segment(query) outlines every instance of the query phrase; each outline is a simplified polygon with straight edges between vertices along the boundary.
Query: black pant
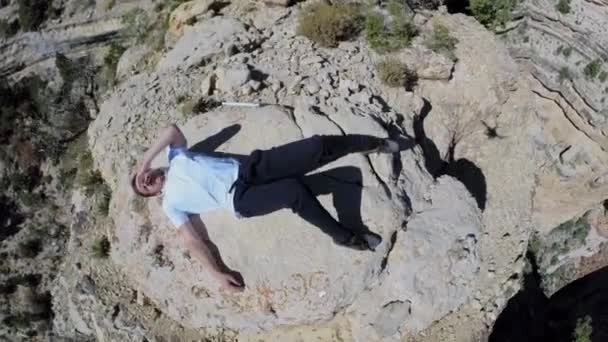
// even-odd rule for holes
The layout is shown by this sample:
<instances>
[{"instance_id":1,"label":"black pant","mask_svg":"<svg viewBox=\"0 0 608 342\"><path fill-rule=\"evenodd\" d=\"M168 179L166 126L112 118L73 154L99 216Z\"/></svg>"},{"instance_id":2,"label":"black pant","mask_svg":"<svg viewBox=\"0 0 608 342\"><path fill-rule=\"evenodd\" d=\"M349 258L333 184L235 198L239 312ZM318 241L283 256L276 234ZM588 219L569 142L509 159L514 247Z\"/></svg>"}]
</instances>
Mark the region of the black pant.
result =
<instances>
[{"instance_id":1,"label":"black pant","mask_svg":"<svg viewBox=\"0 0 608 342\"><path fill-rule=\"evenodd\" d=\"M325 210L302 179L305 174L350 153L368 151L376 148L382 143L382 139L373 136L355 135L343 136L315 136L267 150L255 150L241 165L239 171L239 178L235 185L234 207L237 212L244 217L251 217L265 215L281 209L288 208L311 224L316 226L332 237L336 243L345 243L353 236L353 232L340 224Z\"/></svg>"}]
</instances>

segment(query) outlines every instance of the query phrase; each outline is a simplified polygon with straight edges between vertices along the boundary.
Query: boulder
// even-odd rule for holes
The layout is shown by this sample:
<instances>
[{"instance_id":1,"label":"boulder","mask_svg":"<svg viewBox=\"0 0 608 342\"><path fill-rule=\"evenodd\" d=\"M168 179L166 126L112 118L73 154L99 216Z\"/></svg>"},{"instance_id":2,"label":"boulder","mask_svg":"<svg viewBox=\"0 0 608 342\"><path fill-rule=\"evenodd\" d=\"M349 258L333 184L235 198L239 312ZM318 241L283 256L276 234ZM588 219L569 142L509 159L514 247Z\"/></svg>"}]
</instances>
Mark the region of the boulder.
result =
<instances>
[{"instance_id":1,"label":"boulder","mask_svg":"<svg viewBox=\"0 0 608 342\"><path fill-rule=\"evenodd\" d=\"M221 57L225 55L225 45L231 44L239 51L246 51L246 46L253 45L261 38L248 32L244 24L237 20L227 17L214 17L203 21L185 31L172 48L158 63L158 68L162 70L167 70L179 67L185 70L194 65L206 65L210 63L217 57Z\"/></svg>"},{"instance_id":2,"label":"boulder","mask_svg":"<svg viewBox=\"0 0 608 342\"><path fill-rule=\"evenodd\" d=\"M133 69L135 69L145 58L148 55L153 51L149 46L145 45L136 45L131 47L124 51L119 60L118 64L116 68L116 79L123 79L129 76Z\"/></svg>"},{"instance_id":3,"label":"boulder","mask_svg":"<svg viewBox=\"0 0 608 342\"><path fill-rule=\"evenodd\" d=\"M190 21L198 16L202 15L209 11L212 5L216 4L218 0L193 0L182 3L170 14L168 32L172 40L177 40L184 34L184 28Z\"/></svg>"},{"instance_id":4,"label":"boulder","mask_svg":"<svg viewBox=\"0 0 608 342\"><path fill-rule=\"evenodd\" d=\"M251 72L247 65L241 64L243 65L238 65L219 68L215 73L216 79L216 86L218 90L228 93L234 93L250 81L251 77Z\"/></svg>"},{"instance_id":5,"label":"boulder","mask_svg":"<svg viewBox=\"0 0 608 342\"><path fill-rule=\"evenodd\" d=\"M256 108L220 108L183 121L180 114L170 107L176 101L172 94L198 90L200 83L184 81L178 73L160 71L154 74L135 77L121 85L102 106L100 116L90 127L89 134L93 155L114 193L110 216L114 222L111 260L124 270L145 296L165 314L189 327L198 328L224 327L249 332L328 321L337 313L349 308L356 312L352 319L360 327L377 324L382 335L403 331L401 323L382 312L387 303L396 301L409 302L415 315L405 318L409 329L419 331L465 302L479 273L478 242L481 225L479 208L462 183L446 175L436 187L430 174L418 167L423 157L420 148L406 149L400 153L398 167L391 155L368 156L352 155L334 162L306 179L325 207L349 226L363 225L382 236L383 242L375 252L357 252L334 245L330 238L288 211L282 211L258 218L239 220L222 211L207 214L202 217L227 266L241 272L248 287L243 294L231 295L218 290L217 285L197 262L188 256L176 231L167 221L157 200L136 198L129 186L129 174L143 147L150 144L164 124L177 121L192 145L218 133L236 133L220 147L219 151L245 156L255 148L267 148L316 134L334 134L351 133L386 136L387 132L376 118L385 115L393 115L370 103L351 104L347 99L336 97L326 104L314 105L314 100L305 96L296 101L293 110L279 106ZM414 207L419 215L408 224L407 232L402 231ZM402 104L413 109L420 100L411 97ZM146 119L135 111L143 105L150 109ZM361 89L357 83L344 81L345 89ZM159 263L155 254L160 244L165 262ZM398 306L392 310L402 315L407 310ZM191 73L187 77L204 79L204 75ZM447 294L445 299L436 296L437 291ZM390 274L390 282L380 281ZM432 221L436 228L428 229ZM362 315L368 311L375 315Z\"/></svg>"}]
</instances>

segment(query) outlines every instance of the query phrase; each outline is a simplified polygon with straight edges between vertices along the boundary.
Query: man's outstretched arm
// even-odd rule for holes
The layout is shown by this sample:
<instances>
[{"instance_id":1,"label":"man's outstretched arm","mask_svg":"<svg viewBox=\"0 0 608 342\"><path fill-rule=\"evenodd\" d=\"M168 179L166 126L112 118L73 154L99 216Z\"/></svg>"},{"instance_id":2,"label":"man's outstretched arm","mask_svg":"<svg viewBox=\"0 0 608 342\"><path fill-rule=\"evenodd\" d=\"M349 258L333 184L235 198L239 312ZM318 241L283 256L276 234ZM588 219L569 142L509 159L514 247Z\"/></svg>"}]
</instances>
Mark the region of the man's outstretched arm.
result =
<instances>
[{"instance_id":1,"label":"man's outstretched arm","mask_svg":"<svg viewBox=\"0 0 608 342\"><path fill-rule=\"evenodd\" d=\"M223 271L216 256L212 251L210 247L211 242L206 234L203 236L197 231L191 221L189 220L178 228L186 246L194 258L199 261L218 282L222 288L232 292L242 291L244 286L233 274ZM206 229L203 224L202 229Z\"/></svg>"},{"instance_id":2,"label":"man's outstretched arm","mask_svg":"<svg viewBox=\"0 0 608 342\"><path fill-rule=\"evenodd\" d=\"M150 168L151 163L157 155L169 146L174 147L187 147L187 141L185 137L177 125L172 124L165 129L161 135L156 143L148 149L145 153L138 172L140 174L144 171Z\"/></svg>"}]
</instances>

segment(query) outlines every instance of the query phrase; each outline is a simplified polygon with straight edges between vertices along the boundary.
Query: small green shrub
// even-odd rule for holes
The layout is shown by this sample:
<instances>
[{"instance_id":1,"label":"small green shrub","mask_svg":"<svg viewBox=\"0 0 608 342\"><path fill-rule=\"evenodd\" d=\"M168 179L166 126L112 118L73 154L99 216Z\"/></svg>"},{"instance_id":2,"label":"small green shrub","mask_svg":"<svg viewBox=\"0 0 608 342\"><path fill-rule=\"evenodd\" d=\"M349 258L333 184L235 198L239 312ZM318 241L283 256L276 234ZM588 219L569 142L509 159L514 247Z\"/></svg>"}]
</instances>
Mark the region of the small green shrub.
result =
<instances>
[{"instance_id":1,"label":"small green shrub","mask_svg":"<svg viewBox=\"0 0 608 342\"><path fill-rule=\"evenodd\" d=\"M18 9L19 21L20 25L24 30L29 31L33 31L37 30L42 23L46 20L48 8L50 1L44 0L18 0Z\"/></svg>"},{"instance_id":2,"label":"small green shrub","mask_svg":"<svg viewBox=\"0 0 608 342\"><path fill-rule=\"evenodd\" d=\"M570 13L571 9L570 2L571 4L571 0L559 0L559 1L556 6L556 8L559 12L563 14L567 14Z\"/></svg>"},{"instance_id":3,"label":"small green shrub","mask_svg":"<svg viewBox=\"0 0 608 342\"><path fill-rule=\"evenodd\" d=\"M170 12L171 12L177 8L180 5L185 2L190 1L188 0L170 0L169 2L169 6Z\"/></svg>"},{"instance_id":4,"label":"small green shrub","mask_svg":"<svg viewBox=\"0 0 608 342\"><path fill-rule=\"evenodd\" d=\"M13 327L20 330L23 330L31 326L31 322L28 316L23 314L18 314L20 315L13 315L9 316L3 320L4 324L9 327Z\"/></svg>"},{"instance_id":5,"label":"small green shrub","mask_svg":"<svg viewBox=\"0 0 608 342\"><path fill-rule=\"evenodd\" d=\"M564 67L561 68L559 72L559 80L561 84L564 80L568 80L572 78L570 72L569 68L564 66Z\"/></svg>"},{"instance_id":6,"label":"small green shrub","mask_svg":"<svg viewBox=\"0 0 608 342\"><path fill-rule=\"evenodd\" d=\"M88 150L87 150L81 154L78 161L78 165L80 170L89 170L93 168L94 163L92 155L90 151Z\"/></svg>"},{"instance_id":7,"label":"small green shrub","mask_svg":"<svg viewBox=\"0 0 608 342\"><path fill-rule=\"evenodd\" d=\"M415 72L407 67L408 66L394 58L389 58L377 64L376 68L380 79L382 83L390 87L404 87L410 91L417 83L417 76Z\"/></svg>"},{"instance_id":8,"label":"small green shrub","mask_svg":"<svg viewBox=\"0 0 608 342\"><path fill-rule=\"evenodd\" d=\"M109 187L104 183L101 187L99 192L96 198L96 207L97 213L103 216L107 216L109 212L109 208L111 197L111 191Z\"/></svg>"},{"instance_id":9,"label":"small green shrub","mask_svg":"<svg viewBox=\"0 0 608 342\"><path fill-rule=\"evenodd\" d=\"M604 71L602 71L599 76L598 79L603 83L607 81L608 79L608 72Z\"/></svg>"},{"instance_id":10,"label":"small green shrub","mask_svg":"<svg viewBox=\"0 0 608 342\"><path fill-rule=\"evenodd\" d=\"M393 18L397 18L402 17L406 15L406 8L403 4L403 3L398 0L390 0L387 5L387 10L389 13Z\"/></svg>"},{"instance_id":11,"label":"small green shrub","mask_svg":"<svg viewBox=\"0 0 608 342\"><path fill-rule=\"evenodd\" d=\"M61 169L59 174L58 181L59 184L64 191L68 191L73 188L75 178L77 173L77 169L76 168L72 168L67 170Z\"/></svg>"},{"instance_id":12,"label":"small green shrub","mask_svg":"<svg viewBox=\"0 0 608 342\"><path fill-rule=\"evenodd\" d=\"M104 11L108 11L112 9L115 5L116 4L116 0L106 0L104 3L103 8L104 6Z\"/></svg>"},{"instance_id":13,"label":"small green shrub","mask_svg":"<svg viewBox=\"0 0 608 342\"><path fill-rule=\"evenodd\" d=\"M329 4L322 2L317 2L305 8L298 19L297 33L306 37L324 47L336 47L340 41L344 41L350 39L356 35L361 30L362 17L360 9L356 4L345 3L333 4Z\"/></svg>"},{"instance_id":14,"label":"small green shrub","mask_svg":"<svg viewBox=\"0 0 608 342\"><path fill-rule=\"evenodd\" d=\"M59 71L61 77L65 84L69 86L79 77L81 71L77 64L70 59L61 53L57 53L55 60L55 65Z\"/></svg>"},{"instance_id":15,"label":"small green shrub","mask_svg":"<svg viewBox=\"0 0 608 342\"><path fill-rule=\"evenodd\" d=\"M110 249L110 243L108 239L104 236L94 241L91 246L91 253L93 257L98 258L104 258L108 257Z\"/></svg>"},{"instance_id":16,"label":"small green shrub","mask_svg":"<svg viewBox=\"0 0 608 342\"><path fill-rule=\"evenodd\" d=\"M589 233L590 228L588 224L583 224L585 223L578 222L578 224L573 232L573 239L579 243L579 245L583 245Z\"/></svg>"},{"instance_id":17,"label":"small green shrub","mask_svg":"<svg viewBox=\"0 0 608 342\"><path fill-rule=\"evenodd\" d=\"M126 50L126 48L120 44L116 42L112 42L106 55L104 58L104 64L108 67L112 69L116 69L116 65L117 66L120 59L120 58Z\"/></svg>"},{"instance_id":18,"label":"small green shrub","mask_svg":"<svg viewBox=\"0 0 608 342\"><path fill-rule=\"evenodd\" d=\"M19 29L19 25L17 20L16 22L16 20L11 23L4 19L0 19L0 38L9 38L13 36L17 33Z\"/></svg>"},{"instance_id":19,"label":"small green shrub","mask_svg":"<svg viewBox=\"0 0 608 342\"><path fill-rule=\"evenodd\" d=\"M517 4L517 0L470 0L469 8L474 17L483 25L491 29L496 29L497 27L501 27L511 20L511 13Z\"/></svg>"},{"instance_id":20,"label":"small green shrub","mask_svg":"<svg viewBox=\"0 0 608 342\"><path fill-rule=\"evenodd\" d=\"M572 336L573 338L573 342L592 342L591 336L593 331L592 325L592 321L591 317L587 315L583 318L579 318L577 321L577 324Z\"/></svg>"},{"instance_id":21,"label":"small green shrub","mask_svg":"<svg viewBox=\"0 0 608 342\"><path fill-rule=\"evenodd\" d=\"M29 208L38 208L43 206L44 204L44 200L42 196L38 193L30 191L26 192L24 192L20 193L19 198L23 204L24 205Z\"/></svg>"},{"instance_id":22,"label":"small green shrub","mask_svg":"<svg viewBox=\"0 0 608 342\"><path fill-rule=\"evenodd\" d=\"M88 170L90 171L81 172L80 177L80 184L84 189L86 194L89 196L93 195L97 191L98 187L104 184L103 178L101 174L98 170Z\"/></svg>"},{"instance_id":23,"label":"small green shrub","mask_svg":"<svg viewBox=\"0 0 608 342\"><path fill-rule=\"evenodd\" d=\"M389 2L388 9L390 16L389 21L381 14L377 13L368 15L365 22L365 33L366 39L371 48L380 53L392 52L406 47L410 45L412 40L418 33L416 26L407 15L404 5L394 0Z\"/></svg>"},{"instance_id":24,"label":"small green shrub","mask_svg":"<svg viewBox=\"0 0 608 342\"><path fill-rule=\"evenodd\" d=\"M104 58L104 62L105 72L107 73L106 77L111 86L115 83L116 76L116 72L117 68L120 58L126 50L126 48L120 44L116 42L112 42L107 53Z\"/></svg>"},{"instance_id":25,"label":"small green shrub","mask_svg":"<svg viewBox=\"0 0 608 342\"><path fill-rule=\"evenodd\" d=\"M202 97L198 99L188 99L179 97L177 100L181 105L180 109L183 115L187 117L198 114L206 112L219 106L220 103L210 98Z\"/></svg>"},{"instance_id":26,"label":"small green shrub","mask_svg":"<svg viewBox=\"0 0 608 342\"><path fill-rule=\"evenodd\" d=\"M571 47L567 47L569 48L566 48L562 50L562 54L567 58L569 58L573 50L573 48Z\"/></svg>"},{"instance_id":27,"label":"small green shrub","mask_svg":"<svg viewBox=\"0 0 608 342\"><path fill-rule=\"evenodd\" d=\"M459 40L449 35L449 30L447 27L440 23L435 23L433 33L432 35L426 43L426 44L432 51L443 54L454 60L456 59L454 51Z\"/></svg>"},{"instance_id":28,"label":"small green shrub","mask_svg":"<svg viewBox=\"0 0 608 342\"><path fill-rule=\"evenodd\" d=\"M90 196L96 192L98 186L99 186L105 183L99 171L93 169L94 165L92 156L90 151L86 151L80 156L77 177L78 184L85 189L85 193Z\"/></svg>"},{"instance_id":29,"label":"small green shrub","mask_svg":"<svg viewBox=\"0 0 608 342\"><path fill-rule=\"evenodd\" d=\"M149 31L150 20L146 13L143 9L138 8L130 11L126 13L122 19L122 23L126 26L124 31L126 36L133 39L137 43L143 43Z\"/></svg>"},{"instance_id":30,"label":"small green shrub","mask_svg":"<svg viewBox=\"0 0 608 342\"><path fill-rule=\"evenodd\" d=\"M167 14L162 21L156 22L153 29L151 30L147 40L149 45L156 51L161 51L165 46L165 39L166 33L169 28L170 22L170 14Z\"/></svg>"},{"instance_id":31,"label":"small green shrub","mask_svg":"<svg viewBox=\"0 0 608 342\"><path fill-rule=\"evenodd\" d=\"M597 77L601 70L601 64L602 64L600 59L597 59L593 61L586 65L583 71L585 76L589 79L593 79Z\"/></svg>"}]
</instances>

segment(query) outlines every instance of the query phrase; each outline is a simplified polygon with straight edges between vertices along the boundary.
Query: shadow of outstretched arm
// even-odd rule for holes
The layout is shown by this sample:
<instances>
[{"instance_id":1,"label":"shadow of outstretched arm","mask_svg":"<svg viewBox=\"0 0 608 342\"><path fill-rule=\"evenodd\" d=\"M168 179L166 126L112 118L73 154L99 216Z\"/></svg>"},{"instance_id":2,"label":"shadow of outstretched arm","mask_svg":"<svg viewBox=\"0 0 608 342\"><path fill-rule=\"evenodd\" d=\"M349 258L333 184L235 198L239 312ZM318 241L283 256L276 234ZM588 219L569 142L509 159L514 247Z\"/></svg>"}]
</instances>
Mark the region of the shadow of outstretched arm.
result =
<instances>
[{"instance_id":1,"label":"shadow of outstretched arm","mask_svg":"<svg viewBox=\"0 0 608 342\"><path fill-rule=\"evenodd\" d=\"M245 285L244 279L240 273L228 267L223 260L220 253L219 249L215 243L210 239L208 232L205 225L201 219L199 215L190 215L189 218L194 230L197 235L209 249L213 255L220 269L224 273L228 273L233 275L241 284Z\"/></svg>"},{"instance_id":2,"label":"shadow of outstretched arm","mask_svg":"<svg viewBox=\"0 0 608 342\"><path fill-rule=\"evenodd\" d=\"M213 152L223 144L229 140L239 132L242 125L236 124L230 126L226 127L219 132L203 140L198 142L191 146L188 150L192 152L199 153L209 153Z\"/></svg>"}]
</instances>

